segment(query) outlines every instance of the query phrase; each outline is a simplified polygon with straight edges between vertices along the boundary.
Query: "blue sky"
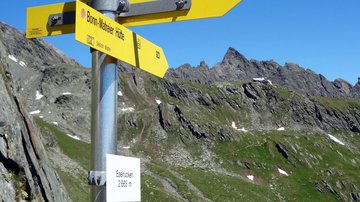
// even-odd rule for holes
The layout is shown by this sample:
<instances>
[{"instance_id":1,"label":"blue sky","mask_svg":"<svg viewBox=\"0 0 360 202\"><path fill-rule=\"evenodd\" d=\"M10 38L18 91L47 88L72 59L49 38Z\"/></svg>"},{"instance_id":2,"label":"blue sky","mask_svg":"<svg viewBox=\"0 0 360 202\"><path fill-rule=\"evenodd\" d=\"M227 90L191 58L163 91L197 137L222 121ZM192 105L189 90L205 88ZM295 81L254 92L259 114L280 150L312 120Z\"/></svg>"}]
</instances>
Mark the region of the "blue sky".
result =
<instances>
[{"instance_id":1,"label":"blue sky","mask_svg":"<svg viewBox=\"0 0 360 202\"><path fill-rule=\"evenodd\" d=\"M249 59L266 60L272 59L282 65L286 62L292 62L321 74L331 80L342 78L355 85L360 74L360 0L277 0L273 1L265 0L244 0L239 5L222 18L217 18L135 27L129 28L163 48L167 57L170 67L177 67L187 62L196 67L203 59L210 67L221 61L228 47L233 47ZM58 0L14 0L9 3L3 3L0 9L0 20L25 32L26 7L63 2ZM74 34L43 38L85 66L91 66L91 56L89 52L89 48L75 41Z\"/></svg>"}]
</instances>

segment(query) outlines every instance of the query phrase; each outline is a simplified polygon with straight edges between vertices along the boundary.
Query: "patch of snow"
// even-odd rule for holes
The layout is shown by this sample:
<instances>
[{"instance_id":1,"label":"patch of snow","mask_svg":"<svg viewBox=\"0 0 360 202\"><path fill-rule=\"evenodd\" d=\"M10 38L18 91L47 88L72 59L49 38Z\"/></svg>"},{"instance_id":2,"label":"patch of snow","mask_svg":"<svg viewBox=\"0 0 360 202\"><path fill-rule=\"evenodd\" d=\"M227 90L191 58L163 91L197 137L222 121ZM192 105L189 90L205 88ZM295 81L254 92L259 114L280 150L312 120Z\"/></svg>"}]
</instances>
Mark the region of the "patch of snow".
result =
<instances>
[{"instance_id":1,"label":"patch of snow","mask_svg":"<svg viewBox=\"0 0 360 202\"><path fill-rule=\"evenodd\" d=\"M79 140L81 139L77 136L76 135L74 136L70 134L68 134L66 135L74 139Z\"/></svg>"},{"instance_id":2,"label":"patch of snow","mask_svg":"<svg viewBox=\"0 0 360 202\"><path fill-rule=\"evenodd\" d=\"M51 122L55 125L58 125L58 122Z\"/></svg>"},{"instance_id":3,"label":"patch of snow","mask_svg":"<svg viewBox=\"0 0 360 202\"><path fill-rule=\"evenodd\" d=\"M247 130L243 127L244 128L238 129L237 128L238 131L247 132L249 131Z\"/></svg>"},{"instance_id":4,"label":"patch of snow","mask_svg":"<svg viewBox=\"0 0 360 202\"><path fill-rule=\"evenodd\" d=\"M247 178L252 181L254 181L254 176L252 175L247 175Z\"/></svg>"},{"instance_id":5,"label":"patch of snow","mask_svg":"<svg viewBox=\"0 0 360 202\"><path fill-rule=\"evenodd\" d=\"M19 89L22 91L25 89L23 88Z\"/></svg>"},{"instance_id":6,"label":"patch of snow","mask_svg":"<svg viewBox=\"0 0 360 202\"><path fill-rule=\"evenodd\" d=\"M281 127L276 130L278 131L285 131L285 128L283 127Z\"/></svg>"},{"instance_id":7,"label":"patch of snow","mask_svg":"<svg viewBox=\"0 0 360 202\"><path fill-rule=\"evenodd\" d=\"M20 65L23 67L26 67L26 64L22 61L20 61L19 64Z\"/></svg>"},{"instance_id":8,"label":"patch of snow","mask_svg":"<svg viewBox=\"0 0 360 202\"><path fill-rule=\"evenodd\" d=\"M235 122L232 122L232 128L237 129Z\"/></svg>"},{"instance_id":9,"label":"patch of snow","mask_svg":"<svg viewBox=\"0 0 360 202\"><path fill-rule=\"evenodd\" d=\"M8 55L8 58L12 60L17 63L18 62L17 58L16 58L12 55Z\"/></svg>"},{"instance_id":10,"label":"patch of snow","mask_svg":"<svg viewBox=\"0 0 360 202\"><path fill-rule=\"evenodd\" d=\"M39 116L40 119L41 117L41 119L45 117L43 116Z\"/></svg>"},{"instance_id":11,"label":"patch of snow","mask_svg":"<svg viewBox=\"0 0 360 202\"><path fill-rule=\"evenodd\" d=\"M262 78L253 78L253 81L259 81L260 82L265 81L265 78L261 77Z\"/></svg>"},{"instance_id":12,"label":"patch of snow","mask_svg":"<svg viewBox=\"0 0 360 202\"><path fill-rule=\"evenodd\" d=\"M62 95L71 95L73 93L69 92L66 92L62 93Z\"/></svg>"},{"instance_id":13,"label":"patch of snow","mask_svg":"<svg viewBox=\"0 0 360 202\"><path fill-rule=\"evenodd\" d=\"M156 99L157 100L155 100L158 105L160 105L162 102L161 101Z\"/></svg>"},{"instance_id":14,"label":"patch of snow","mask_svg":"<svg viewBox=\"0 0 360 202\"><path fill-rule=\"evenodd\" d=\"M80 108L80 110L83 110L83 108Z\"/></svg>"},{"instance_id":15,"label":"patch of snow","mask_svg":"<svg viewBox=\"0 0 360 202\"><path fill-rule=\"evenodd\" d=\"M117 95L119 96L123 96L122 92L120 91L118 91Z\"/></svg>"},{"instance_id":16,"label":"patch of snow","mask_svg":"<svg viewBox=\"0 0 360 202\"><path fill-rule=\"evenodd\" d=\"M122 105L125 105L125 102L122 102Z\"/></svg>"},{"instance_id":17,"label":"patch of snow","mask_svg":"<svg viewBox=\"0 0 360 202\"><path fill-rule=\"evenodd\" d=\"M124 146L123 149L130 149L130 146Z\"/></svg>"},{"instance_id":18,"label":"patch of snow","mask_svg":"<svg viewBox=\"0 0 360 202\"><path fill-rule=\"evenodd\" d=\"M335 137L330 134L327 135L335 142L342 145L346 145L345 144Z\"/></svg>"},{"instance_id":19,"label":"patch of snow","mask_svg":"<svg viewBox=\"0 0 360 202\"><path fill-rule=\"evenodd\" d=\"M273 84L271 80L267 80L268 83L273 86Z\"/></svg>"},{"instance_id":20,"label":"patch of snow","mask_svg":"<svg viewBox=\"0 0 360 202\"><path fill-rule=\"evenodd\" d=\"M41 95L39 91L36 91L36 95L34 96L36 96L36 100L40 100L43 96L42 93Z\"/></svg>"},{"instance_id":21,"label":"patch of snow","mask_svg":"<svg viewBox=\"0 0 360 202\"><path fill-rule=\"evenodd\" d=\"M288 176L290 175L285 171L279 168L278 167L278 172L283 175Z\"/></svg>"},{"instance_id":22,"label":"patch of snow","mask_svg":"<svg viewBox=\"0 0 360 202\"><path fill-rule=\"evenodd\" d=\"M42 111L38 110L34 110L36 111L33 111L29 113L30 115L34 114L38 114Z\"/></svg>"},{"instance_id":23,"label":"patch of snow","mask_svg":"<svg viewBox=\"0 0 360 202\"><path fill-rule=\"evenodd\" d=\"M130 111L128 112L133 112L135 109L131 107L127 108L123 108L121 109L123 112Z\"/></svg>"},{"instance_id":24,"label":"patch of snow","mask_svg":"<svg viewBox=\"0 0 360 202\"><path fill-rule=\"evenodd\" d=\"M49 111L48 114L51 114L51 111Z\"/></svg>"},{"instance_id":25,"label":"patch of snow","mask_svg":"<svg viewBox=\"0 0 360 202\"><path fill-rule=\"evenodd\" d=\"M244 128L244 127L240 129L238 129L235 123L236 122L232 122L232 123L231 127L236 130L238 131L247 132L249 131Z\"/></svg>"}]
</instances>

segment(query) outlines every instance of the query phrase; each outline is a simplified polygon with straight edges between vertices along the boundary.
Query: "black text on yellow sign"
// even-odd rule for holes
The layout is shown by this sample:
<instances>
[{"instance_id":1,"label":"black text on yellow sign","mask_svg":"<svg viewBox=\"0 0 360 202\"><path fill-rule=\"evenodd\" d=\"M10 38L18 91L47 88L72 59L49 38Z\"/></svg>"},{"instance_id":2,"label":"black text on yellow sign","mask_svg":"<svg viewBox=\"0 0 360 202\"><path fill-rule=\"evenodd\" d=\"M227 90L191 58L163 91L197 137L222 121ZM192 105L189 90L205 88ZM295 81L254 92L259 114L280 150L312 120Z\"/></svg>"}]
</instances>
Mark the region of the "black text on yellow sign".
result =
<instances>
[{"instance_id":1,"label":"black text on yellow sign","mask_svg":"<svg viewBox=\"0 0 360 202\"><path fill-rule=\"evenodd\" d=\"M136 67L162 78L165 74L168 68L168 64L162 49L158 46L154 44L111 19L109 18L85 4L78 1L76 2L75 39L80 42L102 52Z\"/></svg>"}]
</instances>

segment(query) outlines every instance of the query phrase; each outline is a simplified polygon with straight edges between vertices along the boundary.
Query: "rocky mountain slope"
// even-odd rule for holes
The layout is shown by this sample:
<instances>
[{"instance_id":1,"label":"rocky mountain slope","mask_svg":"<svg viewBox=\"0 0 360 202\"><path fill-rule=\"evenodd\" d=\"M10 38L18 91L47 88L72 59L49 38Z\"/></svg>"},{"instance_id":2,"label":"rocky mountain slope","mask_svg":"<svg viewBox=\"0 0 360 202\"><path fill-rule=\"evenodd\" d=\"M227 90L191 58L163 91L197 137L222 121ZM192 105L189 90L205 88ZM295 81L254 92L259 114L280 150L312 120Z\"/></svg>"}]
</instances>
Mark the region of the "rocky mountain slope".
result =
<instances>
[{"instance_id":1,"label":"rocky mountain slope","mask_svg":"<svg viewBox=\"0 0 360 202\"><path fill-rule=\"evenodd\" d=\"M27 85L28 79L32 76L37 64L44 64L44 58L52 62L58 60L70 62L65 56L57 58L52 57L59 55L47 44L40 41L28 41L15 30L1 23L0 26L0 71L1 75L0 80L0 104L1 108L0 119L0 170L1 174L0 183L0 199L3 201L20 201L24 200L47 201L68 201L70 199L64 187L57 174L53 169L39 135L39 130L33 121L28 111L26 103L19 87ZM32 53L38 50L42 50L42 54L31 58ZM19 60L15 59L14 55L28 56L23 57ZM22 61L30 61L29 67ZM12 78L14 74L18 77L16 79ZM20 43L22 47L15 47ZM27 48L23 50L23 45Z\"/></svg>"},{"instance_id":2,"label":"rocky mountain slope","mask_svg":"<svg viewBox=\"0 0 360 202\"><path fill-rule=\"evenodd\" d=\"M360 161L360 117L359 84L352 86L341 79L331 83L321 76L292 63L281 67L273 61L263 62L248 60L234 49L229 49L222 62L210 69L204 62L197 68L185 66L169 71L165 79L159 79L119 62L119 137L118 154L140 157L142 161L142 201L301 201L360 201L360 174L358 168ZM2 73L0 80L0 106L3 111L0 115L0 186L7 195L0 193L0 199L7 201L18 199L45 201L88 201L89 189L85 179L89 165L91 73L41 40L26 40L21 33L7 25L0 23L0 69ZM252 81L256 77L264 77L273 83ZM314 88L303 87L311 81Z\"/></svg>"},{"instance_id":3,"label":"rocky mountain slope","mask_svg":"<svg viewBox=\"0 0 360 202\"><path fill-rule=\"evenodd\" d=\"M264 78L273 82L273 84L281 86L288 90L297 92L303 94L313 96L340 97L348 97L359 98L360 90L360 77L358 83L354 86L353 86L344 80L338 79L333 82L328 81L323 75L317 74L311 70L305 69L294 63L286 63L283 67L274 61L266 61L248 60L236 50L232 48L229 48L222 61L211 68L208 67L205 62L201 62L199 66L194 68L189 65L184 65L178 68L169 71L168 76L174 78L182 78L201 83L229 82L238 80L247 81L251 81L255 78Z\"/></svg>"}]
</instances>

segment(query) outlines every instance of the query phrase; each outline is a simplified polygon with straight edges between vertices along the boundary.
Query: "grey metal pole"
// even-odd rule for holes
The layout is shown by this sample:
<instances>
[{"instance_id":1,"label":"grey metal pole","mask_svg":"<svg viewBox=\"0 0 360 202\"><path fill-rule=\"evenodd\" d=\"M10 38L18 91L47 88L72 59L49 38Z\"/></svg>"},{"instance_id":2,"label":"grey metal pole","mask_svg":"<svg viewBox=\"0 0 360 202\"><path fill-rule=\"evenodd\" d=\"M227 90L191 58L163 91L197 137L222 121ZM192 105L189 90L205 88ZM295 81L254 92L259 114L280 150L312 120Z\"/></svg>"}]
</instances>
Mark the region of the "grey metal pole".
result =
<instances>
[{"instance_id":1,"label":"grey metal pole","mask_svg":"<svg viewBox=\"0 0 360 202\"><path fill-rule=\"evenodd\" d=\"M98 177L100 172L104 174L99 178L105 178L106 164L106 154L117 154L117 95L118 73L115 59L101 52L93 50L92 53L92 96L91 129L91 153L92 157L91 164L91 171L95 172ZM91 201L96 202L106 202L106 184L104 185L93 185L91 189ZM117 13L110 11L103 11L104 14L112 19L115 19ZM100 179L103 181L106 179Z\"/></svg>"},{"instance_id":2,"label":"grey metal pole","mask_svg":"<svg viewBox=\"0 0 360 202\"><path fill-rule=\"evenodd\" d=\"M91 144L92 152L91 150L92 157L91 166L91 170L97 172L102 172L106 171L106 154L117 154L117 86L118 76L116 64L110 61L114 59L98 51L93 51L92 56L93 63L92 76L92 115ZM106 201L106 184L103 186L92 186L91 197L91 201L97 201L102 202ZM105 178L104 174L101 178Z\"/></svg>"},{"instance_id":3,"label":"grey metal pole","mask_svg":"<svg viewBox=\"0 0 360 202\"><path fill-rule=\"evenodd\" d=\"M92 86L91 139L91 153L92 157L91 164L91 169L88 176L90 184L92 184L91 193L91 202L106 202L106 154L117 154L117 97L118 71L116 65L116 59L94 49L92 52ZM128 0L93 0L90 5L114 21L119 12L124 12L129 10L129 4Z\"/></svg>"}]
</instances>

